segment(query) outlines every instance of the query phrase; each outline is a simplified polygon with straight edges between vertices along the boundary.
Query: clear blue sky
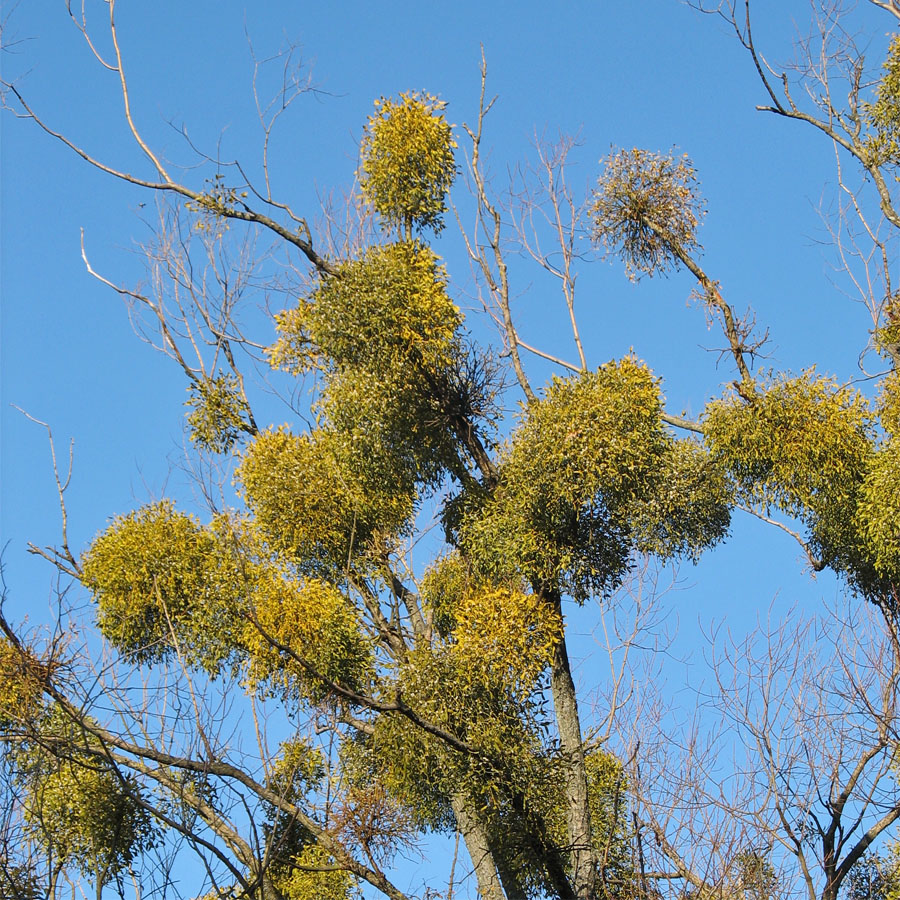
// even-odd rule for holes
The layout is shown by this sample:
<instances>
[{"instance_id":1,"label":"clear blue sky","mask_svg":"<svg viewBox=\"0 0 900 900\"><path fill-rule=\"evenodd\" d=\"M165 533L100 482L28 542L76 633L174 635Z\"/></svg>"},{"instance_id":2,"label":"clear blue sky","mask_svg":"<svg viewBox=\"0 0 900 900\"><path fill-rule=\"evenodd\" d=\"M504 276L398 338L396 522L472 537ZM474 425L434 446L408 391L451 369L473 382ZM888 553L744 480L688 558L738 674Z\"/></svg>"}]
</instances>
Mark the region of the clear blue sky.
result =
<instances>
[{"instance_id":1,"label":"clear blue sky","mask_svg":"<svg viewBox=\"0 0 900 900\"><path fill-rule=\"evenodd\" d=\"M260 132L252 107L248 37L261 57L293 39L302 47L321 93L303 99L283 122L273 150L274 191L313 220L321 195L351 183L362 126L375 98L411 89L431 91L448 101L450 122L473 121L478 95L481 44L489 67L489 93L500 95L485 138L498 187L511 165L529 156L534 133L578 132L576 183L589 184L610 147L676 148L694 160L709 210L701 232L706 267L739 311L751 304L772 338L770 366L798 371L813 364L843 380L854 378L869 324L865 312L836 287L818 207L834 195L831 146L813 131L754 110L765 98L749 59L722 23L673 0L430 4L420 2L252 3L223 0L158 0L152 4L120 2L118 24L136 119L152 145L174 163L193 160L178 130L184 125L196 145L258 169ZM79 552L110 518L166 493L193 504L183 463L185 381L175 365L136 339L120 298L87 275L80 255L80 229L93 266L117 284L135 285L144 277L135 243L147 236L138 204L152 199L93 170L33 125L0 114L2 184L0 297L2 301L1 532L11 609L42 619L53 600L53 574L46 563L26 554L26 540L43 546L58 541L59 518L46 435L11 405L51 424L61 457L74 440L74 473L68 498L71 547ZM585 267L578 284L581 325L592 366L634 350L663 378L671 412L697 412L733 375L707 348L722 345L720 334L707 331L702 310L686 303L693 284L687 275L629 284L618 264L596 261ZM21 3L11 9L0 65L49 124L112 165L146 176L152 173L125 133L115 77L99 68L60 3ZM797 546L782 534L736 517L736 539L681 575L691 587L671 597L687 647L697 638L697 620L725 616L740 630L775 598L812 605L837 590L831 578L805 575ZM526 266L516 266L514 287L524 338L570 358L561 300ZM758 38L773 60L789 58L796 25L806 28L806 0L763 0L757 3ZM453 276L467 278L468 268L449 232L438 246ZM891 20L867 14L875 59ZM97 32L104 32L103 3L93 9ZM480 338L490 340L484 324L472 322Z\"/></svg>"}]
</instances>

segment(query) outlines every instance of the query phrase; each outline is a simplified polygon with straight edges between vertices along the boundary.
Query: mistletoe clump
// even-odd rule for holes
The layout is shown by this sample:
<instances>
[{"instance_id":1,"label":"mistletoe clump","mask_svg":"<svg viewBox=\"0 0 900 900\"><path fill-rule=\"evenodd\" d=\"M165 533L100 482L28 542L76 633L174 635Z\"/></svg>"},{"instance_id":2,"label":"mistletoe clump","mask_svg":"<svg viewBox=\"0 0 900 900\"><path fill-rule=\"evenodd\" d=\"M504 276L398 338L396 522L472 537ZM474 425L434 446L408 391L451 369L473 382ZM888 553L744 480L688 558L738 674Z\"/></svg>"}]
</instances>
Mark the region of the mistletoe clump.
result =
<instances>
[{"instance_id":1,"label":"mistletoe clump","mask_svg":"<svg viewBox=\"0 0 900 900\"><path fill-rule=\"evenodd\" d=\"M635 148L614 153L602 161L603 169L594 192L590 213L595 243L602 244L607 252L623 259L628 277L635 282L643 275L653 276L677 266L684 256L699 248L696 232L705 210L692 163L687 156L665 155Z\"/></svg>"},{"instance_id":2,"label":"mistletoe clump","mask_svg":"<svg viewBox=\"0 0 900 900\"><path fill-rule=\"evenodd\" d=\"M446 195L457 173L453 151L456 146L450 125L443 116L446 103L427 93L409 92L401 95L399 101L383 98L375 102L375 113L368 119L361 149L360 177L362 196L371 204L386 226L399 228L402 235L408 239L414 230L432 229L439 232L443 227L442 217L446 209Z\"/></svg>"}]
</instances>

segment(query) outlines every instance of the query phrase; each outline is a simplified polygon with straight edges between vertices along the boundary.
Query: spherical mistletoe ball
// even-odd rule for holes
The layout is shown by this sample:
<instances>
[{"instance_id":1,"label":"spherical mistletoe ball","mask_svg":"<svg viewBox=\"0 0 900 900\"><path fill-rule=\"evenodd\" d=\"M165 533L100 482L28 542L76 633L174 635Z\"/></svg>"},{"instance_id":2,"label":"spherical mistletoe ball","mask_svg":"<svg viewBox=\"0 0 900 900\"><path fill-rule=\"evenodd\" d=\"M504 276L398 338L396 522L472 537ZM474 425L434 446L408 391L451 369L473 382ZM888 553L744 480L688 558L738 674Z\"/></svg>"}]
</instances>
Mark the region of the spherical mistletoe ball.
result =
<instances>
[{"instance_id":1,"label":"spherical mistletoe ball","mask_svg":"<svg viewBox=\"0 0 900 900\"><path fill-rule=\"evenodd\" d=\"M615 152L602 161L603 171L593 192L593 202L589 210L593 241L624 261L628 276L633 280L667 271L678 265L683 255L699 249L696 232L705 210L692 164L686 156L664 155L638 149Z\"/></svg>"},{"instance_id":2,"label":"spherical mistletoe ball","mask_svg":"<svg viewBox=\"0 0 900 900\"><path fill-rule=\"evenodd\" d=\"M446 209L445 196L453 181L456 173L453 151L456 146L450 125L442 115L446 104L430 94L412 92L401 95L399 102L383 98L375 102L376 112L368 119L361 149L360 179L362 195L373 207L387 227L399 227L408 238L414 229L431 228L439 232L443 226L442 217Z\"/></svg>"}]
</instances>

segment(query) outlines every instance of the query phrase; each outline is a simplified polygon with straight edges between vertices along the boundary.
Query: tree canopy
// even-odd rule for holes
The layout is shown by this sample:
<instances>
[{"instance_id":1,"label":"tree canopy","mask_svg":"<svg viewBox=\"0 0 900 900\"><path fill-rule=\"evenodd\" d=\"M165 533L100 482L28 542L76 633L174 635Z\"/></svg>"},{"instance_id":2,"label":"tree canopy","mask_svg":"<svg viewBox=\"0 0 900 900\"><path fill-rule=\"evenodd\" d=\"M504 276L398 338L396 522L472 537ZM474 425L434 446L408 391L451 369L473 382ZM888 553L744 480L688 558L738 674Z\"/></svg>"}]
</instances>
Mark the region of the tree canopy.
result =
<instances>
[{"instance_id":1,"label":"tree canopy","mask_svg":"<svg viewBox=\"0 0 900 900\"><path fill-rule=\"evenodd\" d=\"M89 274L128 299L139 329L186 378L185 455L200 504L182 496L148 497L103 524L82 548L69 544L66 465L52 456L64 529L55 547L32 547L60 576L55 624L37 628L0 610L0 766L3 803L0 896L54 899L72 895L248 900L444 897L654 900L666 897L894 896L897 879L897 709L900 698L900 391L896 270L900 38L874 63L863 56L837 6L817 6L813 34L785 74L764 56L751 31L750 3L697 7L728 25L758 79L764 112L810 127L838 157L841 202L831 224L840 262L872 319L858 337L864 376L843 384L817 359L798 372L766 365L767 335L750 311L741 314L701 253L705 200L692 158L675 149L612 149L581 194L567 174L573 140L536 143L537 164L516 170L503 191L487 168L492 104L485 59L475 117L453 125L449 101L417 89L376 99L345 177L352 187L315 222L273 191L268 152L275 121L309 87L287 53L274 105L256 104L264 130L262 175L196 148L197 167L177 167L149 143L135 118L112 1L103 27L68 9L100 66L116 74L127 128L145 167L138 175L88 150L31 104L26 82L4 81L4 105L107 177L140 189L155 202L146 286L118 287L82 254ZM810 573L831 572L841 599L819 614L772 623L744 638L715 634L710 642L710 684L686 738L675 733L665 681L634 666L665 652L654 599L672 566L693 564L731 540L737 515L750 516L790 540ZM625 345L613 359L596 359L574 298L578 271L607 259L634 282L682 273L717 340L726 380L695 416L668 408L665 377ZM515 274L526 261L559 284L558 311L578 362L570 363L522 337ZM606 629L609 674L591 699L580 688L571 647L583 622ZM403 885L404 858L417 852L453 857L410 889ZM478 295L474 305L442 248L454 230ZM873 19L897 28L900 5L871 0ZM263 312L244 309L251 288L267 298Z\"/></svg>"}]
</instances>

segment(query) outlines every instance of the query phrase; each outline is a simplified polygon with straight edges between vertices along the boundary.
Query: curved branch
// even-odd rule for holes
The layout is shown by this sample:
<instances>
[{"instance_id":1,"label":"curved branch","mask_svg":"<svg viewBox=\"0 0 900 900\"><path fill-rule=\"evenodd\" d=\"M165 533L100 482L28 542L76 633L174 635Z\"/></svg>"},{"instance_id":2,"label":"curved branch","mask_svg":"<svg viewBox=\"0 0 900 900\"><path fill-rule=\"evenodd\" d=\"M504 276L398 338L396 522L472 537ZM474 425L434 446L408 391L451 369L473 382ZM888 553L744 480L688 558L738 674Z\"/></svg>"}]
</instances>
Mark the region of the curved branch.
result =
<instances>
[{"instance_id":1,"label":"curved branch","mask_svg":"<svg viewBox=\"0 0 900 900\"><path fill-rule=\"evenodd\" d=\"M31 118L46 133L63 144L95 168L119 180L154 191L173 193L186 198L201 207L209 207L209 198L204 194L172 180L159 182L147 180L105 164L61 133L54 130L35 113L16 86L8 82L1 83L12 92L25 112L25 118ZM243 204L239 207L219 204L212 211L223 217L257 225L274 233L299 250L320 273L331 276L338 276L338 270L314 250L309 229L304 219L296 231L291 231L272 218Z\"/></svg>"},{"instance_id":2,"label":"curved branch","mask_svg":"<svg viewBox=\"0 0 900 900\"><path fill-rule=\"evenodd\" d=\"M357 692L332 680L320 673L316 667L289 647L278 640L262 627L254 616L249 619L263 638L275 649L296 663L327 689L338 697L356 705L376 712L400 714L427 733L439 739L453 749L469 755L480 756L485 755L481 751L462 740L455 735L424 719L403 701L399 693L393 702L380 701Z\"/></svg>"}]
</instances>

